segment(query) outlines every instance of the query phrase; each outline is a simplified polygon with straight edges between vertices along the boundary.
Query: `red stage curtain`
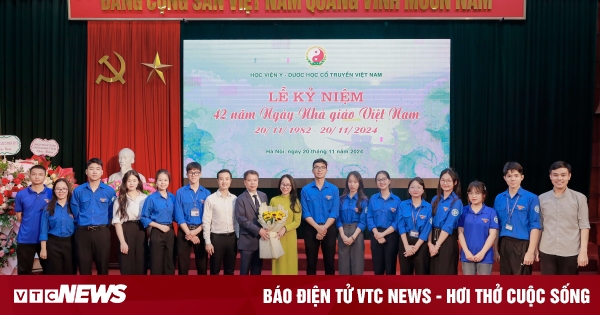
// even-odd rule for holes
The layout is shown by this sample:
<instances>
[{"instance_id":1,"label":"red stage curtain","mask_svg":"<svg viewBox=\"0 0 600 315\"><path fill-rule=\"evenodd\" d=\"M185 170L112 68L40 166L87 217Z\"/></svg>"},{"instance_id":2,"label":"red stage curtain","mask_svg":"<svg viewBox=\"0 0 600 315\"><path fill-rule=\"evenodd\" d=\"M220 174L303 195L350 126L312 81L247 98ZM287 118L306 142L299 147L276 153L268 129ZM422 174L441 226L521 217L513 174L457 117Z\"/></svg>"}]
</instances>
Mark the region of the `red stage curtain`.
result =
<instances>
[{"instance_id":1,"label":"red stage curtain","mask_svg":"<svg viewBox=\"0 0 600 315\"><path fill-rule=\"evenodd\" d=\"M87 158L98 157L104 162L104 177L119 171L118 152L123 148L131 148L136 156L133 168L148 178L154 178L157 170L163 168L171 171L172 179L169 190L175 192L182 184L182 174L180 104L180 26L178 21L151 22L137 21L88 21L87 87ZM114 76L107 66L99 64L99 60L106 54L111 65L118 72L121 67L116 51L124 60L126 69L123 75L126 84L118 82L111 83L105 82L95 83L100 74L110 78ZM140 63L153 63L158 51L161 63L171 65L164 73L166 86L156 74L148 83L147 81L151 69Z\"/></svg>"}]
</instances>

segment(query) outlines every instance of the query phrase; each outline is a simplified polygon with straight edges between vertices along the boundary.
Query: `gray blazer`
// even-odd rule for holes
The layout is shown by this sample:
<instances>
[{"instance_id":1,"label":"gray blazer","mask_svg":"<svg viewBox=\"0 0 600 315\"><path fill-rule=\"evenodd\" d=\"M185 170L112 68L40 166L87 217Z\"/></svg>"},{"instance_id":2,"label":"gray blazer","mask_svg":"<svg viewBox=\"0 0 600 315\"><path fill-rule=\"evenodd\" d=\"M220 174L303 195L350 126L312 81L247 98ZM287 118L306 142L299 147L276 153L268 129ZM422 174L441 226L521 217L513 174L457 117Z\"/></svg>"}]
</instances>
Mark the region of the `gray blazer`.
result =
<instances>
[{"instance_id":1,"label":"gray blazer","mask_svg":"<svg viewBox=\"0 0 600 315\"><path fill-rule=\"evenodd\" d=\"M246 189L239 197L238 195L235 206L235 214L239 227L239 232L238 249L252 251L258 250L258 246L260 237L259 232L262 227L258 222L258 210L255 205L254 199ZM258 198L261 204L264 202L269 203L265 193L257 191Z\"/></svg>"}]
</instances>

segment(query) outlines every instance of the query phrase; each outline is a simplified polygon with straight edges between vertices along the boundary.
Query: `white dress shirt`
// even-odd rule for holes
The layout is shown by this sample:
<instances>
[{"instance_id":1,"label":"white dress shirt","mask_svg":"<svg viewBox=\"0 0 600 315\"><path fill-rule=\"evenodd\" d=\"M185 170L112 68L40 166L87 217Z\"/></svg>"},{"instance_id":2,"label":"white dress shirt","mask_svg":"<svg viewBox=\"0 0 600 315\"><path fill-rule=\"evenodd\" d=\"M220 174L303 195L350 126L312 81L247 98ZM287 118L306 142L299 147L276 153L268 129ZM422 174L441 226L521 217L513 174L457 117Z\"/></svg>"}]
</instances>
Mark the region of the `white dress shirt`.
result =
<instances>
[{"instance_id":1,"label":"white dress shirt","mask_svg":"<svg viewBox=\"0 0 600 315\"><path fill-rule=\"evenodd\" d=\"M116 212L118 212L119 206L118 197L115 201L113 207L113 217L112 224L121 224L128 221L140 220L142 212L142 208L145 200L148 197L140 191L139 194L134 200L127 193L127 204L126 211L128 218L124 220L121 220L120 215Z\"/></svg>"},{"instance_id":2,"label":"white dress shirt","mask_svg":"<svg viewBox=\"0 0 600 315\"><path fill-rule=\"evenodd\" d=\"M235 217L234 207L237 197L230 192L226 197L222 195L220 191L216 191L216 192L207 197L204 203L204 211L202 220L203 234L206 244L211 244L210 235L212 233L221 234L235 232L237 237L239 237L239 226Z\"/></svg>"}]
</instances>

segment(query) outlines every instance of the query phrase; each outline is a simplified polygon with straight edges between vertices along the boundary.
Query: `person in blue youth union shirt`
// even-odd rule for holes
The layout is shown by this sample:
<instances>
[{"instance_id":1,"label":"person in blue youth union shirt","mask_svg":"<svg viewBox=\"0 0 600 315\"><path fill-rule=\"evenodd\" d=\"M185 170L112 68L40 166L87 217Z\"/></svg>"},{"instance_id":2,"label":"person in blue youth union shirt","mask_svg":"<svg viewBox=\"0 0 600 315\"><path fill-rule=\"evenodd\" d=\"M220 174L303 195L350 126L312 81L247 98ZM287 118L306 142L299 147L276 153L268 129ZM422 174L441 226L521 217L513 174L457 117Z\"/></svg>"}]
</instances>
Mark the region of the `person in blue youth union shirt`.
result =
<instances>
[{"instance_id":1,"label":"person in blue youth union shirt","mask_svg":"<svg viewBox=\"0 0 600 315\"><path fill-rule=\"evenodd\" d=\"M499 239L494 248L495 259L500 261L500 275L531 275L535 254L541 231L539 200L537 196L521 187L521 183L524 178L522 166L516 162L507 162L503 168L504 178L508 186L507 190L497 195L494 204L494 209L498 214L500 228Z\"/></svg>"},{"instance_id":2,"label":"person in blue youth union shirt","mask_svg":"<svg viewBox=\"0 0 600 315\"><path fill-rule=\"evenodd\" d=\"M340 199L340 212L336 224L339 233L338 240L338 273L341 275L362 275L364 271L364 254L365 248L363 231L366 229L366 212L368 204L368 199L363 191L364 187L362 177L357 171L353 171L348 174L346 181L346 187L344 192Z\"/></svg>"},{"instance_id":3,"label":"person in blue youth union shirt","mask_svg":"<svg viewBox=\"0 0 600 315\"><path fill-rule=\"evenodd\" d=\"M458 246L457 239L458 235L457 228L463 205L461 199L461 188L459 176L451 167L442 171L440 177L437 190L437 194L432 200L433 229L428 244L430 255L430 271L432 275L458 275Z\"/></svg>"},{"instance_id":4,"label":"person in blue youth union shirt","mask_svg":"<svg viewBox=\"0 0 600 315\"><path fill-rule=\"evenodd\" d=\"M113 188L101 182L101 177L103 174L103 164L101 160L97 158L93 158L87 161L86 174L89 181L79 186L74 190L71 202L71 208L76 223L78 227L75 233L77 251L76 251L81 275L91 275L92 271L92 262L95 263L97 274L102 275L107 275L109 265L111 237L109 225L112 219L113 210L113 203L116 198L116 194Z\"/></svg>"},{"instance_id":5,"label":"person in blue youth union shirt","mask_svg":"<svg viewBox=\"0 0 600 315\"><path fill-rule=\"evenodd\" d=\"M334 262L337 233L335 226L336 219L339 215L339 189L335 186L324 179L327 173L327 161L320 158L313 161L313 173L315 180L302 188L301 195L302 217L308 225L304 227L304 238L306 250L307 262L307 275L316 275L316 270L318 257L319 247L322 247L324 265L325 265L325 275L335 275Z\"/></svg>"},{"instance_id":6,"label":"person in blue youth union shirt","mask_svg":"<svg viewBox=\"0 0 600 315\"><path fill-rule=\"evenodd\" d=\"M420 177L415 177L408 183L408 191L411 198L400 203L400 212L398 215L398 228L401 239L399 243L399 247L400 275L422 275L429 274L429 265L430 261L428 249L424 245L428 240L432 227L432 209L430 204L425 201L425 187L424 182Z\"/></svg>"},{"instance_id":7,"label":"person in blue youth union shirt","mask_svg":"<svg viewBox=\"0 0 600 315\"><path fill-rule=\"evenodd\" d=\"M367 222L368 228L372 231L371 238L371 246L373 267L375 275L396 275L396 269L399 238L397 217L400 207L401 199L391 192L390 186L391 180L388 172L382 170L377 173L375 179L380 192L370 197L367 209Z\"/></svg>"},{"instance_id":8,"label":"person in blue youth union shirt","mask_svg":"<svg viewBox=\"0 0 600 315\"><path fill-rule=\"evenodd\" d=\"M458 224L459 240L462 249L460 258L462 263L463 275L491 275L493 263L493 251L492 247L498 234L498 218L495 210L487 206L483 203L487 195L487 191L485 185L481 182L475 181L469 184L467 192L470 204L464 207Z\"/></svg>"},{"instance_id":9,"label":"person in blue youth union shirt","mask_svg":"<svg viewBox=\"0 0 600 315\"><path fill-rule=\"evenodd\" d=\"M32 273L35 255L40 254L41 248L39 239L41 218L43 209L52 198L52 190L48 188L43 184L46 174L46 169L40 165L35 165L29 170L31 186L18 192L16 196L14 204L17 220L20 224L19 232L17 236L17 267L19 275L27 275ZM41 258L40 263L45 272L46 260Z\"/></svg>"},{"instance_id":10,"label":"person in blue youth union shirt","mask_svg":"<svg viewBox=\"0 0 600 315\"><path fill-rule=\"evenodd\" d=\"M141 222L145 228L151 227L149 244L150 254L150 270L152 275L174 275L174 247L175 239L173 227L174 218L175 196L167 190L171 180L171 174L166 170L162 169L156 172L156 179L157 191L150 195L143 204L142 209Z\"/></svg>"},{"instance_id":11,"label":"person in blue youth union shirt","mask_svg":"<svg viewBox=\"0 0 600 315\"><path fill-rule=\"evenodd\" d=\"M54 183L52 200L46 206L42 213L40 237L41 247L40 258L48 261L46 267L45 274L60 275L65 275L74 274L72 237L74 233L74 218L71 211L69 202L72 196L71 187L69 183L66 179L61 178Z\"/></svg>"},{"instance_id":12,"label":"person in blue youth union shirt","mask_svg":"<svg viewBox=\"0 0 600 315\"><path fill-rule=\"evenodd\" d=\"M200 234L202 231L202 221L205 199L212 193L200 185L201 171L201 165L196 162L191 162L186 167L189 183L176 191L176 203L174 212L175 218L181 230L177 234L176 245L178 256L178 275L187 275L189 271L191 250L195 252L195 261L198 275L207 275L207 254L205 250L205 240Z\"/></svg>"}]
</instances>

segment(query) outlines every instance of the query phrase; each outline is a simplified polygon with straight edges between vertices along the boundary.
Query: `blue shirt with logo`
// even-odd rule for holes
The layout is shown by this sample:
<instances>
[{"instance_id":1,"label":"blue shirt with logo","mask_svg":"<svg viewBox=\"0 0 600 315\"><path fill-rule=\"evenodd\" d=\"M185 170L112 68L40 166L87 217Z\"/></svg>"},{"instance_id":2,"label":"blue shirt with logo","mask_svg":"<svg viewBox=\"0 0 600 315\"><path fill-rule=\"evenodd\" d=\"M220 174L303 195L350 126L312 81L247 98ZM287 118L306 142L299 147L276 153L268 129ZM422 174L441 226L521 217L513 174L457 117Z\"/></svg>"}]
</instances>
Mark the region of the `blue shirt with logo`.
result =
<instances>
[{"instance_id":1,"label":"blue shirt with logo","mask_svg":"<svg viewBox=\"0 0 600 315\"><path fill-rule=\"evenodd\" d=\"M453 191L446 199L442 195L440 200L437 206L436 212L433 218L433 227L438 228L450 234L458 227L458 222L463 208L463 204L460 198ZM435 195L430 203L433 204L437 198Z\"/></svg>"},{"instance_id":2,"label":"blue shirt with logo","mask_svg":"<svg viewBox=\"0 0 600 315\"><path fill-rule=\"evenodd\" d=\"M39 193L36 192L29 187L18 192L16 196L14 205L15 209L15 212L22 212L22 219L17 237L17 242L23 244L39 244L40 225L43 209L52 198L52 190L44 185L44 189Z\"/></svg>"},{"instance_id":3,"label":"blue shirt with logo","mask_svg":"<svg viewBox=\"0 0 600 315\"><path fill-rule=\"evenodd\" d=\"M197 225L201 225L204 209L204 200L211 194L209 190L200 185L195 193L189 184L177 190L175 197L176 202L174 211L175 219L178 224ZM194 216L191 210L195 208L199 210L199 216Z\"/></svg>"},{"instance_id":4,"label":"blue shirt with logo","mask_svg":"<svg viewBox=\"0 0 600 315\"><path fill-rule=\"evenodd\" d=\"M494 203L494 207L499 219L500 233L500 237L506 236L524 240L530 240L530 231L534 229L541 229L540 216L539 212L540 210L538 196L520 187L516 194L511 198L508 190L499 194L496 198ZM512 230L506 227L508 223Z\"/></svg>"},{"instance_id":5,"label":"blue shirt with logo","mask_svg":"<svg viewBox=\"0 0 600 315\"><path fill-rule=\"evenodd\" d=\"M458 226L464 229L463 235L464 235L468 250L474 255L478 254L483 248L489 235L489 229L499 229L498 218L496 212L493 208L483 205L479 212L475 214L470 205L463 207L462 215L459 220ZM493 247L490 247L483 259L478 263L493 264ZM462 262L472 262L467 259L463 249L461 249L460 257Z\"/></svg>"},{"instance_id":6,"label":"blue shirt with logo","mask_svg":"<svg viewBox=\"0 0 600 315\"><path fill-rule=\"evenodd\" d=\"M301 191L302 218L304 219L312 217L315 222L320 225L325 224L329 218L337 219L339 215L340 205L339 189L334 185L326 181L324 183L321 189L318 188L315 181L303 187Z\"/></svg>"},{"instance_id":7,"label":"blue shirt with logo","mask_svg":"<svg viewBox=\"0 0 600 315\"><path fill-rule=\"evenodd\" d=\"M407 233L407 237L411 237L410 232L415 231L419 233L418 238L426 242L428 241L428 237L432 229L432 209L431 204L422 199L421 206L414 207L411 199L400 202L400 212L398 216L398 232L401 234Z\"/></svg>"},{"instance_id":8,"label":"blue shirt with logo","mask_svg":"<svg viewBox=\"0 0 600 315\"><path fill-rule=\"evenodd\" d=\"M167 192L167 198L164 197L157 191L145 199L142 209L142 212L140 220L144 227L147 228L151 222L154 222L165 225L170 224L175 221L174 212L176 201L175 195L170 192Z\"/></svg>"},{"instance_id":9,"label":"blue shirt with logo","mask_svg":"<svg viewBox=\"0 0 600 315\"><path fill-rule=\"evenodd\" d=\"M362 211L358 212L357 201L358 203L358 192L352 197L350 197L349 194L341 197L340 204L340 210L339 215L336 221L336 228L340 228L344 224L357 223L357 227L362 231L366 230L367 221L366 217L366 213L368 205L368 199L364 199L360 201L361 210Z\"/></svg>"},{"instance_id":10,"label":"blue shirt with logo","mask_svg":"<svg viewBox=\"0 0 600 315\"><path fill-rule=\"evenodd\" d=\"M386 199L382 198L381 193L374 194L369 200L367 212L367 224L369 229L378 228L386 229L390 227L393 227L395 231L398 231L397 215L400 210L401 199L397 196L390 192L390 196Z\"/></svg>"},{"instance_id":11,"label":"blue shirt with logo","mask_svg":"<svg viewBox=\"0 0 600 315\"><path fill-rule=\"evenodd\" d=\"M59 237L69 237L73 235L75 228L73 215L68 212L68 204L62 206L57 202L54 210L54 214L50 215L47 209L47 205L44 209L42 213L40 234L38 239L41 241L48 241L48 234L50 234Z\"/></svg>"},{"instance_id":12,"label":"blue shirt with logo","mask_svg":"<svg viewBox=\"0 0 600 315\"><path fill-rule=\"evenodd\" d=\"M116 198L116 194L113 188L101 182L95 192L91 190L89 183L85 183L74 189L71 201L71 208L76 224L83 227L88 226L107 225L111 222L113 214L113 203Z\"/></svg>"}]
</instances>

